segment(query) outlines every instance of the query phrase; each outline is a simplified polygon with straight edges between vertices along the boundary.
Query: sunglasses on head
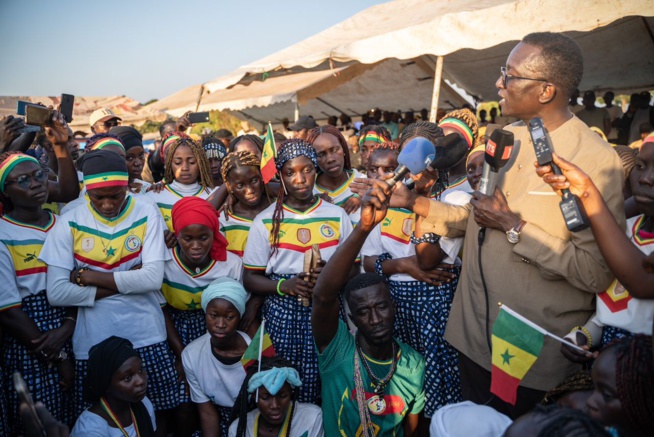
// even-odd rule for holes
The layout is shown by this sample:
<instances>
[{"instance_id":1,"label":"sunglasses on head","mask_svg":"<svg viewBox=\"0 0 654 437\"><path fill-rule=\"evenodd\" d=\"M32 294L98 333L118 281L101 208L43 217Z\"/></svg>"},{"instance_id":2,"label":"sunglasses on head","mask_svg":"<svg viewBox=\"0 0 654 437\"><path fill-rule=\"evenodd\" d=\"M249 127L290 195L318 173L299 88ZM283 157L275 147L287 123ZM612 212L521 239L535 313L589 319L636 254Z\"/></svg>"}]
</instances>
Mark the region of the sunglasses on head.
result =
<instances>
[{"instance_id":1,"label":"sunglasses on head","mask_svg":"<svg viewBox=\"0 0 654 437\"><path fill-rule=\"evenodd\" d=\"M34 180L39 183L44 183L47 179L47 173L42 169L40 169L31 174L23 174L14 179L5 181L5 185L17 184L20 188L27 189L31 186L32 180Z\"/></svg>"}]
</instances>

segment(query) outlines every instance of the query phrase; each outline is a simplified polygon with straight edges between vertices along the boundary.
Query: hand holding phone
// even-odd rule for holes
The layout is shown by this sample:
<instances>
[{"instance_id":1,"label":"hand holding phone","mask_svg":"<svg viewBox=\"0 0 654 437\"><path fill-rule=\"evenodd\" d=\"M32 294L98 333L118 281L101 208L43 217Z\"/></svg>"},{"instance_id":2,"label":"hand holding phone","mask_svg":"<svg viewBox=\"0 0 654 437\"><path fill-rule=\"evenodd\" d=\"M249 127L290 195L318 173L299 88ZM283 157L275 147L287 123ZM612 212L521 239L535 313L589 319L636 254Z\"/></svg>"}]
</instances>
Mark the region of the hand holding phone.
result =
<instances>
[{"instance_id":1,"label":"hand holding phone","mask_svg":"<svg viewBox=\"0 0 654 437\"><path fill-rule=\"evenodd\" d=\"M210 117L210 113L208 112L196 112L188 114L188 118L191 124L204 123L209 122Z\"/></svg>"}]
</instances>

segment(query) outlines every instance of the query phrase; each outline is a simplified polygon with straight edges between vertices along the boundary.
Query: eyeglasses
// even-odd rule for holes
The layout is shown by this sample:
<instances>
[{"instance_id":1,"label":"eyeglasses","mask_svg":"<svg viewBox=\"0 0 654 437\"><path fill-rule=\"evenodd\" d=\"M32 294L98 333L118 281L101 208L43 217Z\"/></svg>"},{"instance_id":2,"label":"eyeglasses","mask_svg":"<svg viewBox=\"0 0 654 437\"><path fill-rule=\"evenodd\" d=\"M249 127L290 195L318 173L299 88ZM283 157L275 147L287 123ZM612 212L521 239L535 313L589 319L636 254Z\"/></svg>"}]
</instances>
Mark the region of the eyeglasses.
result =
<instances>
[{"instance_id":1,"label":"eyeglasses","mask_svg":"<svg viewBox=\"0 0 654 437\"><path fill-rule=\"evenodd\" d=\"M501 71L502 85L505 89L508 86L509 80L513 79L524 80L538 81L545 82L549 82L548 80L544 79L523 77L507 74L507 70L506 67L501 67L500 69Z\"/></svg>"},{"instance_id":2,"label":"eyeglasses","mask_svg":"<svg viewBox=\"0 0 654 437\"><path fill-rule=\"evenodd\" d=\"M45 171L41 169L36 171L31 175L23 174L16 178L12 180L6 180L4 185L9 185L15 183L21 188L27 189L31 186L32 180L34 180L39 183L44 183L47 179L47 175Z\"/></svg>"}]
</instances>

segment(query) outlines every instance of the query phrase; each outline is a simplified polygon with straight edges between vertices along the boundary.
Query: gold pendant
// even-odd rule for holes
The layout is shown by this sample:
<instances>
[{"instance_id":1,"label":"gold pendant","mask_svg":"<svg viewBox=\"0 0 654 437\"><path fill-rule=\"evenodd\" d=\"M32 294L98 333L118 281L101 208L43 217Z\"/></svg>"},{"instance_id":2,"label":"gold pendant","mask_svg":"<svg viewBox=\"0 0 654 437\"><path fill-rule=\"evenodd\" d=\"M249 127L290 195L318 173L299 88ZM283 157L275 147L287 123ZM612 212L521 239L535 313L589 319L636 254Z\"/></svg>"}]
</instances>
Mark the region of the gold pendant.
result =
<instances>
[{"instance_id":1,"label":"gold pendant","mask_svg":"<svg viewBox=\"0 0 654 437\"><path fill-rule=\"evenodd\" d=\"M381 415L386 409L386 403L383 396L374 395L369 399L367 401L367 406L371 413L375 415Z\"/></svg>"}]
</instances>

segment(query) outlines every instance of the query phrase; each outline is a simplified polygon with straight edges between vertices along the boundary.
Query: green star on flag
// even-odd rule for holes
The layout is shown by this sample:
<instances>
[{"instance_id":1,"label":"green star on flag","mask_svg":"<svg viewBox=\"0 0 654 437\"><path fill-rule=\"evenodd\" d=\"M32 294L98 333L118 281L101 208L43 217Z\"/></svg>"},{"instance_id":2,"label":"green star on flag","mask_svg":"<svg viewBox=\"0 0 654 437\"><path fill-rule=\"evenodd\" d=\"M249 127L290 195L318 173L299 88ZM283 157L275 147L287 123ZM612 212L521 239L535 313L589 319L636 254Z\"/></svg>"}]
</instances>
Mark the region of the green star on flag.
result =
<instances>
[{"instance_id":1,"label":"green star on flag","mask_svg":"<svg viewBox=\"0 0 654 437\"><path fill-rule=\"evenodd\" d=\"M110 246L107 250L107 252L106 252L108 257L110 256L114 256L115 254L115 250L117 249L115 249Z\"/></svg>"},{"instance_id":2,"label":"green star on flag","mask_svg":"<svg viewBox=\"0 0 654 437\"><path fill-rule=\"evenodd\" d=\"M501 356L503 360L503 364L507 364L510 365L510 360L516 356L509 353L509 349L507 348L504 354L501 355Z\"/></svg>"}]
</instances>

